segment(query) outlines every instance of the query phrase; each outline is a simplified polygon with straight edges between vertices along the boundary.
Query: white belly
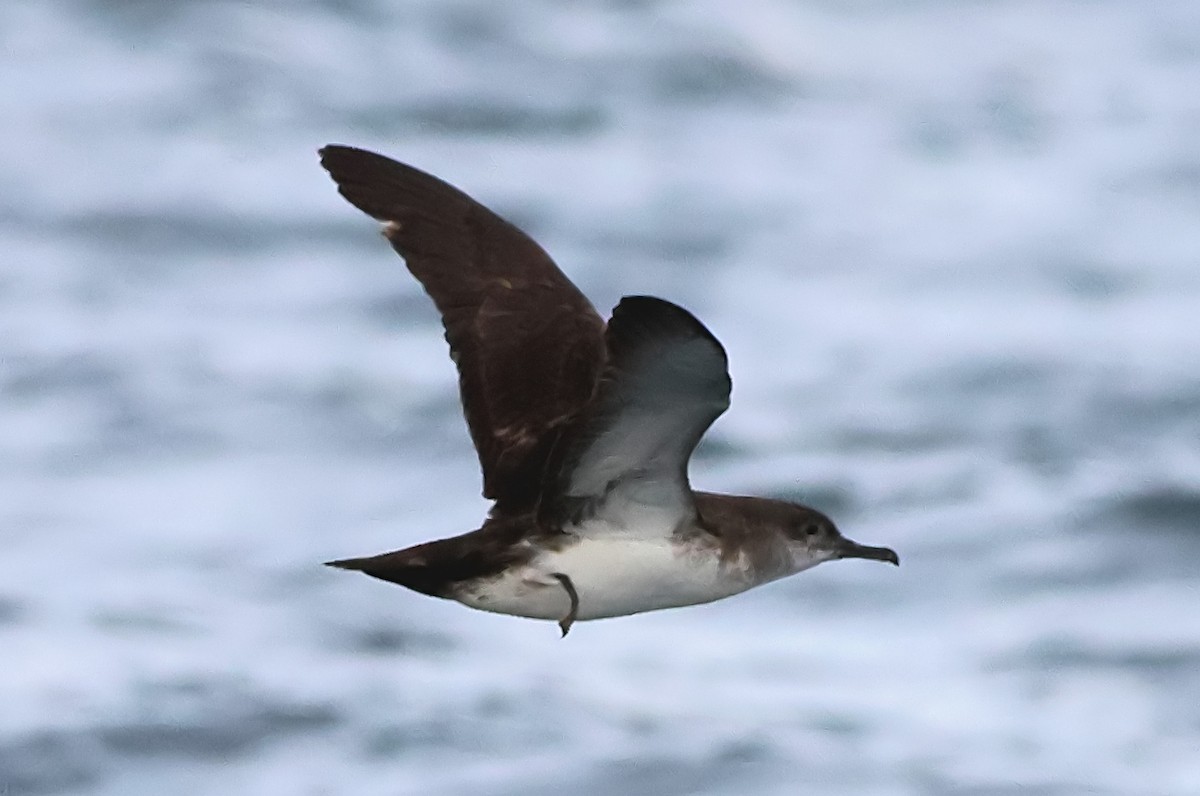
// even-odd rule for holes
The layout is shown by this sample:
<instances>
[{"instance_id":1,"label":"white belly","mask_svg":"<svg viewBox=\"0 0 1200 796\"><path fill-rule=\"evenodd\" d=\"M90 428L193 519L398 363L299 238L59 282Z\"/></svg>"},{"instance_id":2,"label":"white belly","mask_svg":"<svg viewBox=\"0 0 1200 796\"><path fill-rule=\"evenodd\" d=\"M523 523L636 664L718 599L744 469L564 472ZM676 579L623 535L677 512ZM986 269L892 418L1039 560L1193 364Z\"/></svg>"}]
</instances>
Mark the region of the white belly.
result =
<instances>
[{"instance_id":1,"label":"white belly","mask_svg":"<svg viewBox=\"0 0 1200 796\"><path fill-rule=\"evenodd\" d=\"M569 612L570 599L562 583L553 576L557 573L570 577L579 597L578 620L585 620L619 616L654 610L708 602L742 592L755 584L742 567L721 565L717 549L676 546L666 537L643 538L619 535L615 536L586 537L560 551L543 552L524 567L518 567L493 580L480 583L456 596L461 603L482 610L525 617L558 620Z\"/></svg>"}]
</instances>

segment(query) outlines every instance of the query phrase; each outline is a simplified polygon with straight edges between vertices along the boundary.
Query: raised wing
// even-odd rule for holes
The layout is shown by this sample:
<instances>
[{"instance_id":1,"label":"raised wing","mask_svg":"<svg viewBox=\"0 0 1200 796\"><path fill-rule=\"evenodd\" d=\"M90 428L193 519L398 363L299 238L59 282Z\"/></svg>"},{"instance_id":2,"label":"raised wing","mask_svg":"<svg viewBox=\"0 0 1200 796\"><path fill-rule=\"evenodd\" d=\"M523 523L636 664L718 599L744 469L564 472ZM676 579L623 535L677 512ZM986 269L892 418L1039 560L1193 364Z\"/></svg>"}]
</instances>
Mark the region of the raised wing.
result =
<instances>
[{"instance_id":1,"label":"raised wing","mask_svg":"<svg viewBox=\"0 0 1200 796\"><path fill-rule=\"evenodd\" d=\"M332 144L320 150L322 164L337 184L339 192L354 206L385 224L385 235L438 307L458 373L462 405L483 471L483 496L497 501L496 512L517 511L533 506L556 430L592 398L605 358L604 323L590 303L559 269L545 251L526 234L452 186L428 174L375 153Z\"/></svg>"},{"instance_id":2,"label":"raised wing","mask_svg":"<svg viewBox=\"0 0 1200 796\"><path fill-rule=\"evenodd\" d=\"M616 307L607 329L608 361L594 402L564 439L556 456L557 482L547 492L540 511L545 521L578 525L585 534L588 528L622 528L635 533L669 533L695 516L695 506L687 475L688 460L703 434L729 404L731 387L726 355L720 343L693 315L676 305L653 297L625 297ZM603 519L603 524L588 524L588 519Z\"/></svg>"}]
</instances>

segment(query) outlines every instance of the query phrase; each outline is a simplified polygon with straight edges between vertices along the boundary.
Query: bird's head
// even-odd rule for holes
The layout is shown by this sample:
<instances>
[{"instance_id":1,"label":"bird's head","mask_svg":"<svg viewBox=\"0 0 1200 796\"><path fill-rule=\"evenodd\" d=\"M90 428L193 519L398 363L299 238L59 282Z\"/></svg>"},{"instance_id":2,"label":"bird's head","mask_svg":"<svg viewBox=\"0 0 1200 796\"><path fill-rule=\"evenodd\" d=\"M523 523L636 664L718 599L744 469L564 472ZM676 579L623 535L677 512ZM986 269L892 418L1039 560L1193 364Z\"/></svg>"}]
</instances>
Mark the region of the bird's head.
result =
<instances>
[{"instance_id":1,"label":"bird's head","mask_svg":"<svg viewBox=\"0 0 1200 796\"><path fill-rule=\"evenodd\" d=\"M794 571L798 572L829 560L855 558L881 561L899 565L898 554L891 548L862 545L843 536L832 521L821 512L796 504L784 530L793 560Z\"/></svg>"}]
</instances>

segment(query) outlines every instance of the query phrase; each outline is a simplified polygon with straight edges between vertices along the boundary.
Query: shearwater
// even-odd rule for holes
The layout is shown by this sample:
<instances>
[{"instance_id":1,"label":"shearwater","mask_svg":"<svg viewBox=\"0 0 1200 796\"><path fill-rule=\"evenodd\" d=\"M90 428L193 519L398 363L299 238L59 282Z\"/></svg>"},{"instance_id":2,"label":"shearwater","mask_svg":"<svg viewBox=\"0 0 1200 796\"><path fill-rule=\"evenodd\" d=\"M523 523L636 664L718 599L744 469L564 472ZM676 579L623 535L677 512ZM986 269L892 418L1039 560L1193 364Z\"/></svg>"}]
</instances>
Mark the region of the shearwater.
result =
<instances>
[{"instance_id":1,"label":"shearwater","mask_svg":"<svg viewBox=\"0 0 1200 796\"><path fill-rule=\"evenodd\" d=\"M703 433L730 404L731 385L724 348L708 329L684 308L658 298L630 295L620 300L607 324L540 246L526 234L456 188L418 169L361 149L332 144L320 150L321 162L350 204L384 224L384 234L439 309L459 380L461 402L482 469L483 495L494 503L479 530L374 556L327 562L481 610L558 622L564 637L574 622L710 602L807 569L830 559L858 558L900 563L893 549L862 545L843 537L829 517L809 507L780 500L692 491L687 464Z\"/></svg>"}]
</instances>

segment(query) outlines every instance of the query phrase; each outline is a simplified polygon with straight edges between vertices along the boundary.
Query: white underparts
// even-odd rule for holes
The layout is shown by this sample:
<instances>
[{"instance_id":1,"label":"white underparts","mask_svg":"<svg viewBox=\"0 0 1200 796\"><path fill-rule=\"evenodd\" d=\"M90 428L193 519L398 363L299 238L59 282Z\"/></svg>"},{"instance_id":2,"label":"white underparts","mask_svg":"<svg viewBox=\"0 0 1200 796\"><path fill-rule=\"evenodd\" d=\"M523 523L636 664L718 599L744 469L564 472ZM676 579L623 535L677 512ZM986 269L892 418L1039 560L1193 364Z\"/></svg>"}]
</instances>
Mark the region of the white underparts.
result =
<instances>
[{"instance_id":1,"label":"white underparts","mask_svg":"<svg viewBox=\"0 0 1200 796\"><path fill-rule=\"evenodd\" d=\"M570 611L570 598L557 575L565 575L571 580L579 596L578 620L623 616L653 610L710 602L744 591L758 583L741 561L722 563L715 545L681 541L672 537L651 537L616 534L597 537L584 536L561 550L541 552L526 565L513 568L495 578L471 584L455 596L458 601L476 609L525 617L560 620Z\"/></svg>"}]
</instances>

